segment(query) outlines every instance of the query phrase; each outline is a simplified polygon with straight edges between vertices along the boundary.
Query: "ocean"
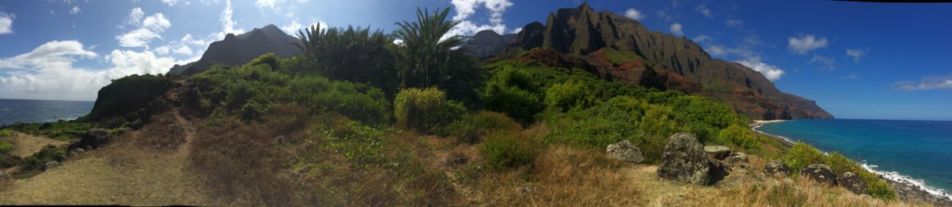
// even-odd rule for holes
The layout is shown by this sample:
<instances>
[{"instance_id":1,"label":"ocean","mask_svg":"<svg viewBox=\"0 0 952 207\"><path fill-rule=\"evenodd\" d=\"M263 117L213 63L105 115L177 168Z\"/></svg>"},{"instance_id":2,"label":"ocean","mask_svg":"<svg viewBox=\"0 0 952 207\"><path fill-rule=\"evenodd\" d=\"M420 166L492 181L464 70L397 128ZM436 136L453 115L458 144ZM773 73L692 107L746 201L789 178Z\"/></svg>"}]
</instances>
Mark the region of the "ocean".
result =
<instances>
[{"instance_id":1,"label":"ocean","mask_svg":"<svg viewBox=\"0 0 952 207\"><path fill-rule=\"evenodd\" d=\"M882 120L798 120L767 123L755 129L763 132L784 137L793 141L801 141L812 145L826 152L838 152L856 161L863 163L865 167L880 174L889 179L913 183L928 190L933 193L952 198L948 193L952 192L952 121L904 121Z\"/></svg>"},{"instance_id":2,"label":"ocean","mask_svg":"<svg viewBox=\"0 0 952 207\"><path fill-rule=\"evenodd\" d=\"M95 102L87 101L63 101L41 100L28 100L0 99L0 126L21 122L29 123L36 122L48 122L60 120L71 120L89 114Z\"/></svg>"}]
</instances>

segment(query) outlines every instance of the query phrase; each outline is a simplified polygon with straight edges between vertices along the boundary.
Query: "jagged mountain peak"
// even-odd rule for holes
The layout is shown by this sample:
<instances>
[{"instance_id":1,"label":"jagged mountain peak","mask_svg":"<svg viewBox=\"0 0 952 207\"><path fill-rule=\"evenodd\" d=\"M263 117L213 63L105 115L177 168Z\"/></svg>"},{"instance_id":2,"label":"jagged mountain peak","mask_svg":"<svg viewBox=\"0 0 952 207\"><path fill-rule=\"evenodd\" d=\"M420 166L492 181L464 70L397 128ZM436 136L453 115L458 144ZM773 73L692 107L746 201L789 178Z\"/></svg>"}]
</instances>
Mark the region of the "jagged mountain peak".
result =
<instances>
[{"instance_id":1,"label":"jagged mountain peak","mask_svg":"<svg viewBox=\"0 0 952 207\"><path fill-rule=\"evenodd\" d=\"M284 31L272 24L264 26L239 35L229 34L222 40L211 43L206 51L198 61L180 66L174 66L169 73L171 75L191 75L207 69L210 66L214 64L221 64L231 66L241 65L261 55L268 53L273 53L278 56L283 57L288 57L300 54L300 51L292 45L301 40L282 32Z\"/></svg>"}]
</instances>

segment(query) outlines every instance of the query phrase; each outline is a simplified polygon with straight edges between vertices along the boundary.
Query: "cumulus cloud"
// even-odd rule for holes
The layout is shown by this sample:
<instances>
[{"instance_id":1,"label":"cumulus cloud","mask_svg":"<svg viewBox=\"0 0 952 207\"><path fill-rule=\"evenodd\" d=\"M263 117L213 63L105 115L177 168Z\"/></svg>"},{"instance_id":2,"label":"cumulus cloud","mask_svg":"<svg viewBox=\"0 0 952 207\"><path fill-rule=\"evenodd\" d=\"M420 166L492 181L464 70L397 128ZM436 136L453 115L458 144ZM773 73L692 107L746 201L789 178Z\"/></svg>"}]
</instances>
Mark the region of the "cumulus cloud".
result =
<instances>
[{"instance_id":1,"label":"cumulus cloud","mask_svg":"<svg viewBox=\"0 0 952 207\"><path fill-rule=\"evenodd\" d=\"M629 18L636 20L641 20L647 17L645 16L644 16L642 12L639 11L634 8L630 8L625 11L624 15Z\"/></svg>"},{"instance_id":2,"label":"cumulus cloud","mask_svg":"<svg viewBox=\"0 0 952 207\"><path fill-rule=\"evenodd\" d=\"M852 58L855 63L859 63L861 58L866 55L866 51L862 49L846 49L845 54L846 52L846 55Z\"/></svg>"},{"instance_id":3,"label":"cumulus cloud","mask_svg":"<svg viewBox=\"0 0 952 207\"><path fill-rule=\"evenodd\" d=\"M82 43L74 40L67 40L63 41L51 41L43 44L29 52L11 57L0 58L0 70L8 71L6 76L0 77L0 93L9 98L93 100L97 91L112 80L121 77L133 74L148 74L164 73L175 63L174 59L166 57L158 57L148 50L140 52L124 50L114 50L103 58L112 65L102 69L80 68L75 67L74 63L80 60L98 57L96 53L85 48Z\"/></svg>"},{"instance_id":4,"label":"cumulus cloud","mask_svg":"<svg viewBox=\"0 0 952 207\"><path fill-rule=\"evenodd\" d=\"M741 60L736 62L741 64L758 72L759 72L767 78L768 80L775 81L779 79L784 75L784 71L779 67L767 64L755 59L749 60Z\"/></svg>"},{"instance_id":5,"label":"cumulus cloud","mask_svg":"<svg viewBox=\"0 0 952 207\"><path fill-rule=\"evenodd\" d=\"M82 11L81 10L78 6L74 6L70 9L69 14L76 15L74 14L78 14Z\"/></svg>"},{"instance_id":6,"label":"cumulus cloud","mask_svg":"<svg viewBox=\"0 0 952 207\"><path fill-rule=\"evenodd\" d=\"M148 44L155 39L162 39L160 34L171 26L171 22L161 13L156 13L142 19L141 23L138 23L139 28L133 30L115 37L119 42L120 46L125 47L148 47ZM133 9L130 15L130 19L133 19L136 12L141 12L141 8L138 7Z\"/></svg>"},{"instance_id":7,"label":"cumulus cloud","mask_svg":"<svg viewBox=\"0 0 952 207\"><path fill-rule=\"evenodd\" d=\"M223 39L227 34L239 34L244 33L244 30L235 27L239 23L233 19L233 12L231 0L226 0L226 5L220 15L220 21L222 24L222 31L218 35L219 39Z\"/></svg>"},{"instance_id":8,"label":"cumulus cloud","mask_svg":"<svg viewBox=\"0 0 952 207\"><path fill-rule=\"evenodd\" d=\"M671 24L669 28L670 32L676 35L682 36L683 34L684 36L683 29L682 25L676 22L676 23Z\"/></svg>"},{"instance_id":9,"label":"cumulus cloud","mask_svg":"<svg viewBox=\"0 0 952 207\"><path fill-rule=\"evenodd\" d=\"M514 5L510 0L452 0L451 3L453 4L456 14L453 18L454 21L459 21L459 24L447 33L445 37L456 35L471 35L483 30L492 30L500 34L504 34L506 31L506 27L503 20L503 13L510 7ZM477 9L482 7L489 10L490 15L489 20L489 24L482 24L482 25L472 22L470 19L475 13Z\"/></svg>"},{"instance_id":10,"label":"cumulus cloud","mask_svg":"<svg viewBox=\"0 0 952 207\"><path fill-rule=\"evenodd\" d=\"M812 59L810 61L811 64L819 64L823 66L827 69L832 70L834 69L835 61L833 58L819 55L814 55Z\"/></svg>"},{"instance_id":11,"label":"cumulus cloud","mask_svg":"<svg viewBox=\"0 0 952 207\"><path fill-rule=\"evenodd\" d=\"M818 38L813 35L802 35L798 37L790 37L788 40L788 48L793 52L797 54L806 54L811 51L817 49L827 47L828 43L827 39L822 37Z\"/></svg>"},{"instance_id":12,"label":"cumulus cloud","mask_svg":"<svg viewBox=\"0 0 952 207\"><path fill-rule=\"evenodd\" d=\"M728 54L727 49L720 45L712 45L708 47L707 46L706 51L712 55L717 56L723 56Z\"/></svg>"},{"instance_id":13,"label":"cumulus cloud","mask_svg":"<svg viewBox=\"0 0 952 207\"><path fill-rule=\"evenodd\" d=\"M0 12L0 35L13 33L12 27L13 23L13 18L16 17L12 14L4 13L5 12Z\"/></svg>"},{"instance_id":14,"label":"cumulus cloud","mask_svg":"<svg viewBox=\"0 0 952 207\"><path fill-rule=\"evenodd\" d=\"M903 90L935 90L946 89L944 90L952 89L952 73L947 75L932 75L924 77L918 81L903 81L895 83L896 88Z\"/></svg>"},{"instance_id":15,"label":"cumulus cloud","mask_svg":"<svg viewBox=\"0 0 952 207\"><path fill-rule=\"evenodd\" d=\"M132 8L126 20L126 24L133 25L139 25L144 17L144 12L141 7Z\"/></svg>"},{"instance_id":16,"label":"cumulus cloud","mask_svg":"<svg viewBox=\"0 0 952 207\"><path fill-rule=\"evenodd\" d=\"M279 27L287 34L292 35L292 36L296 34L302 29L308 28L317 24L320 24L321 30L325 30L330 26L327 22L315 20L312 20L313 23L307 24L309 25L304 25L299 22L296 20L292 20L291 22L285 25Z\"/></svg>"}]
</instances>

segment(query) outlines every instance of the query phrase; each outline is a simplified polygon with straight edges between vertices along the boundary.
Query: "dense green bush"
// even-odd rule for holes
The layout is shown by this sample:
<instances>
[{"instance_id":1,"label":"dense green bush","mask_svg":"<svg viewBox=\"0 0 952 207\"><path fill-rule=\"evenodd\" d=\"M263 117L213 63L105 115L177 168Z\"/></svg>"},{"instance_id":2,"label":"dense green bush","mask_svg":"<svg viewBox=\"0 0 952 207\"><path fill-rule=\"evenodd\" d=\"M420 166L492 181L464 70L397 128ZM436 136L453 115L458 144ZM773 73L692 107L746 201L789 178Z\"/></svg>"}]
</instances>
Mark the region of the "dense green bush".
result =
<instances>
[{"instance_id":1,"label":"dense green bush","mask_svg":"<svg viewBox=\"0 0 952 207\"><path fill-rule=\"evenodd\" d=\"M454 137L461 143L476 143L481 138L492 132L501 131L517 131L522 129L521 125L504 114L496 112L486 111L481 111L481 112L470 114L448 126L448 134Z\"/></svg>"},{"instance_id":2,"label":"dense green bush","mask_svg":"<svg viewBox=\"0 0 952 207\"><path fill-rule=\"evenodd\" d=\"M546 89L545 96L545 103L548 109L563 112L576 107L588 107L594 104L595 98L590 93L586 93L591 90L587 88L583 83L576 81L568 81L566 82L552 85Z\"/></svg>"},{"instance_id":3,"label":"dense green bush","mask_svg":"<svg viewBox=\"0 0 952 207\"><path fill-rule=\"evenodd\" d=\"M530 73L512 68L506 68L497 72L493 78L487 81L481 94L481 97L485 105L486 109L502 112L523 123L530 123L534 121L536 114L542 112L545 107L543 101L544 89L533 82Z\"/></svg>"},{"instance_id":4,"label":"dense green bush","mask_svg":"<svg viewBox=\"0 0 952 207\"><path fill-rule=\"evenodd\" d=\"M391 50L393 39L379 30L373 31L368 28L355 27L339 28L321 27L326 25L317 24L298 32L298 36L302 41L296 45L302 50L306 61L309 66L304 68L305 72L312 71L332 79L352 81L358 83L366 83L382 89L389 94L395 93L398 85L397 72L394 67L395 57Z\"/></svg>"},{"instance_id":5,"label":"dense green bush","mask_svg":"<svg viewBox=\"0 0 952 207\"><path fill-rule=\"evenodd\" d=\"M644 152L646 159L650 162L658 161L668 137L673 134L683 130L682 125L676 121L672 115L671 109L663 106L653 105L632 97L620 96L587 109L577 109L564 113L554 113L545 115L546 122L552 130L545 140L550 143L562 143L591 148L603 148L609 144L623 140L628 140L637 145Z\"/></svg>"},{"instance_id":6,"label":"dense green bush","mask_svg":"<svg viewBox=\"0 0 952 207\"><path fill-rule=\"evenodd\" d=\"M40 136L44 136L59 140L66 140L79 138L79 136L87 132L88 129L92 128L92 124L88 122L79 121L73 120L75 121L62 121L42 123L19 123L7 126L7 131L14 130L22 133Z\"/></svg>"},{"instance_id":7,"label":"dense green bush","mask_svg":"<svg viewBox=\"0 0 952 207\"><path fill-rule=\"evenodd\" d=\"M896 197L896 193L885 180L883 180L878 176L866 170L853 161L847 158L843 155L835 152L831 153L827 156L812 146L802 143L798 143L783 153L781 160L795 172L799 172L804 168L811 164L826 164L838 175L845 172L853 172L867 183L866 193L874 197L886 200L894 200Z\"/></svg>"},{"instance_id":8,"label":"dense green bush","mask_svg":"<svg viewBox=\"0 0 952 207\"><path fill-rule=\"evenodd\" d=\"M150 108L149 103L163 94L172 87L173 82L167 78L159 76L149 75L130 75L116 80L99 90L97 99L91 112L88 117L94 121L112 117L121 116L131 113L143 108Z\"/></svg>"},{"instance_id":9,"label":"dense green bush","mask_svg":"<svg viewBox=\"0 0 952 207\"><path fill-rule=\"evenodd\" d=\"M531 164L539 154L541 150L539 145L533 141L515 132L509 131L499 131L501 132L492 133L488 136L482 148L482 152L486 159L489 167L496 169L512 168Z\"/></svg>"},{"instance_id":10,"label":"dense green bush","mask_svg":"<svg viewBox=\"0 0 952 207\"><path fill-rule=\"evenodd\" d=\"M38 152L31 156L27 157L20 163L21 167L21 173L24 172L29 173L38 171L42 170L45 164L50 161L54 161L61 162L66 159L66 148L59 148L51 145L47 145Z\"/></svg>"},{"instance_id":11,"label":"dense green bush","mask_svg":"<svg viewBox=\"0 0 952 207\"><path fill-rule=\"evenodd\" d=\"M447 125L456 121L466 113L467 109L459 103L446 100L445 93L434 87L424 89L412 88L401 90L397 95L394 102L394 113L396 120L398 126L409 129L413 129L428 133L432 133L436 132Z\"/></svg>"},{"instance_id":12,"label":"dense green bush","mask_svg":"<svg viewBox=\"0 0 952 207\"><path fill-rule=\"evenodd\" d=\"M9 152L13 150L14 147L12 143L5 141L0 140L0 154L4 154Z\"/></svg>"},{"instance_id":13,"label":"dense green bush","mask_svg":"<svg viewBox=\"0 0 952 207\"><path fill-rule=\"evenodd\" d=\"M357 84L344 81L333 81L318 75L298 75L294 76L273 70L269 64L248 64L242 67L229 69L221 68L215 68L193 76L189 81L190 87L186 94L185 106L206 117L219 108L226 115L236 115L247 121L257 121L264 115L271 112L274 105L278 104L293 103L306 107L312 113L339 113L355 120L370 124L385 124L390 120L389 103L380 89L361 84Z\"/></svg>"},{"instance_id":14,"label":"dense green bush","mask_svg":"<svg viewBox=\"0 0 952 207\"><path fill-rule=\"evenodd\" d=\"M713 143L738 146L739 147L750 150L754 150L759 149L764 142L758 134L752 130L746 127L739 125L735 124L721 130L716 137Z\"/></svg>"}]
</instances>

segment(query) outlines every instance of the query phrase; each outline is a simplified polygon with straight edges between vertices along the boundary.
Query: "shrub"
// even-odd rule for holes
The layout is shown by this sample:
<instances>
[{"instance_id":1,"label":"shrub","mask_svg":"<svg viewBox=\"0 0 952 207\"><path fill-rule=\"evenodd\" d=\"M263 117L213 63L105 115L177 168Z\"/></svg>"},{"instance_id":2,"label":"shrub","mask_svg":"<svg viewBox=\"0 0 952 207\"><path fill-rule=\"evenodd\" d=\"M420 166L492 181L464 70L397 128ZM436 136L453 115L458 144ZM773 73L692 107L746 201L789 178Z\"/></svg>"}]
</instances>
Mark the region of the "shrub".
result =
<instances>
[{"instance_id":1,"label":"shrub","mask_svg":"<svg viewBox=\"0 0 952 207\"><path fill-rule=\"evenodd\" d=\"M481 138L492 132L501 131L514 131L522 129L521 125L502 113L487 111L481 111L481 112L470 114L448 126L448 134L454 136L460 143L476 143Z\"/></svg>"},{"instance_id":2,"label":"shrub","mask_svg":"<svg viewBox=\"0 0 952 207\"><path fill-rule=\"evenodd\" d=\"M576 107L586 108L590 106L594 103L594 98L590 94L586 93L588 89L582 83L575 81L566 81L568 82L553 85L546 89L545 96L545 105L551 110L563 112Z\"/></svg>"},{"instance_id":3,"label":"shrub","mask_svg":"<svg viewBox=\"0 0 952 207\"><path fill-rule=\"evenodd\" d=\"M826 157L818 150L809 145L802 143L797 143L785 152L782 156L782 160L784 164L788 165L793 172L800 172L804 168L812 164L825 164Z\"/></svg>"},{"instance_id":4,"label":"shrub","mask_svg":"<svg viewBox=\"0 0 952 207\"><path fill-rule=\"evenodd\" d=\"M735 124L721 130L720 131L714 142L720 144L725 144L738 146L750 150L755 149L759 149L762 143L765 143L760 138L757 133L746 127L736 124Z\"/></svg>"},{"instance_id":5,"label":"shrub","mask_svg":"<svg viewBox=\"0 0 952 207\"><path fill-rule=\"evenodd\" d=\"M51 145L47 145L38 152L26 158L20 163L23 170L23 172L29 173L34 172L41 170L47 162L52 161L62 162L66 157L66 150L63 148L58 148Z\"/></svg>"},{"instance_id":6,"label":"shrub","mask_svg":"<svg viewBox=\"0 0 952 207\"><path fill-rule=\"evenodd\" d=\"M0 140L0 154L5 154L13 150L14 147L12 143L5 141Z\"/></svg>"},{"instance_id":7,"label":"shrub","mask_svg":"<svg viewBox=\"0 0 952 207\"><path fill-rule=\"evenodd\" d=\"M9 129L3 129L1 130L0 131L0 137L12 137L13 135L13 131Z\"/></svg>"},{"instance_id":8,"label":"shrub","mask_svg":"<svg viewBox=\"0 0 952 207\"><path fill-rule=\"evenodd\" d=\"M487 160L489 167L496 169L512 168L531 164L540 153L539 148L532 140L526 138L515 132L497 132L489 135L482 147L482 151Z\"/></svg>"},{"instance_id":9,"label":"shrub","mask_svg":"<svg viewBox=\"0 0 952 207\"><path fill-rule=\"evenodd\" d=\"M430 87L423 89L413 88L401 90L397 95L394 102L394 113L397 121L397 125L404 128L417 130L427 133L432 133L447 125L459 119L466 111L462 104L446 100L445 94L437 88Z\"/></svg>"},{"instance_id":10,"label":"shrub","mask_svg":"<svg viewBox=\"0 0 952 207\"><path fill-rule=\"evenodd\" d=\"M543 100L543 90L531 81L530 73L510 68L506 68L499 72L490 80L486 84L481 94L481 97L487 109L502 112L523 123L530 123L534 121L536 114L540 113L545 107Z\"/></svg>"}]
</instances>

